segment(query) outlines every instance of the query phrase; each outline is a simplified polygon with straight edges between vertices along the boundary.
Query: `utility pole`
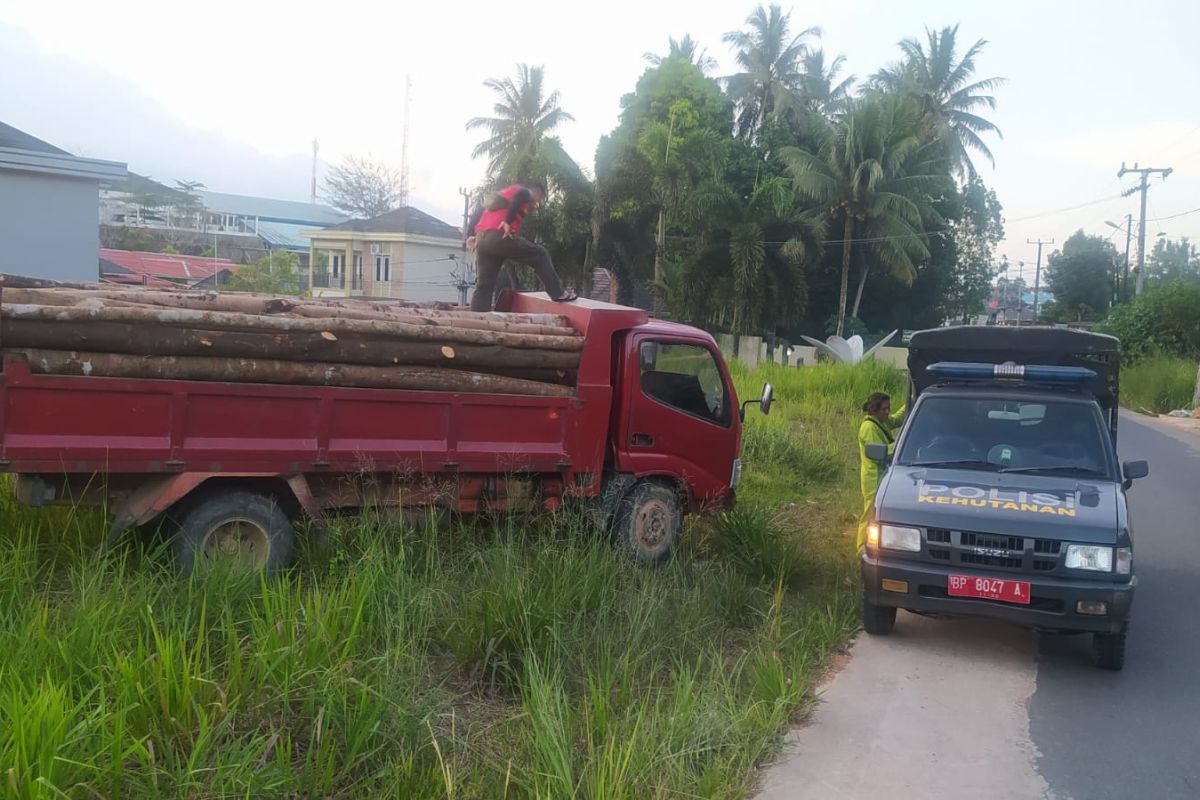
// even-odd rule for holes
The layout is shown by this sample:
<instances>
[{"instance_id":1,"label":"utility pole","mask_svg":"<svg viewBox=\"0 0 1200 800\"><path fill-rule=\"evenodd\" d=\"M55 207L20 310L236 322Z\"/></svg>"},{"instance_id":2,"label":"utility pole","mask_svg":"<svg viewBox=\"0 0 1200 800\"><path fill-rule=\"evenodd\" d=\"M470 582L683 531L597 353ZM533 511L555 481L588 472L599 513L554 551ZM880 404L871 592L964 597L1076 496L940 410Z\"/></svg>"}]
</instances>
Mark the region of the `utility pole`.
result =
<instances>
[{"instance_id":1,"label":"utility pole","mask_svg":"<svg viewBox=\"0 0 1200 800\"><path fill-rule=\"evenodd\" d=\"M411 94L412 83L410 74L406 74L405 81L401 168L400 184L398 202L401 207L407 207L409 202L410 184L409 155L409 145Z\"/></svg>"},{"instance_id":2,"label":"utility pole","mask_svg":"<svg viewBox=\"0 0 1200 800\"><path fill-rule=\"evenodd\" d=\"M312 143L312 164L311 173L310 196L310 202L316 205L317 189L317 162L319 147L318 140L314 139Z\"/></svg>"},{"instance_id":3,"label":"utility pole","mask_svg":"<svg viewBox=\"0 0 1200 800\"><path fill-rule=\"evenodd\" d=\"M1118 179L1128 173L1140 173L1140 184L1134 191L1141 191L1140 206L1139 251L1135 294L1140 295L1144 288L1145 262L1145 233L1148 180L1151 174L1160 173L1164 180L1173 172L1173 168L1139 168L1136 161L1133 168L1127 168L1123 162L1118 173Z\"/></svg>"},{"instance_id":4,"label":"utility pole","mask_svg":"<svg viewBox=\"0 0 1200 800\"><path fill-rule=\"evenodd\" d=\"M1039 311L1040 279L1040 275L1043 245L1056 243L1054 239L1048 241L1044 241L1039 238L1037 241L1027 239L1027 244L1036 244L1038 248L1037 262L1035 274L1034 309L1033 310L1033 324L1037 324Z\"/></svg>"},{"instance_id":5,"label":"utility pole","mask_svg":"<svg viewBox=\"0 0 1200 800\"><path fill-rule=\"evenodd\" d=\"M469 269L468 256L464 255L463 262L460 266L457 286L460 294L460 305L469 306L468 291L471 285L468 279L468 273ZM459 192L464 201L463 212L463 240L462 249L465 255L467 251L466 239L472 234L468 229L470 213L469 207L471 195L470 190L460 187Z\"/></svg>"}]
</instances>

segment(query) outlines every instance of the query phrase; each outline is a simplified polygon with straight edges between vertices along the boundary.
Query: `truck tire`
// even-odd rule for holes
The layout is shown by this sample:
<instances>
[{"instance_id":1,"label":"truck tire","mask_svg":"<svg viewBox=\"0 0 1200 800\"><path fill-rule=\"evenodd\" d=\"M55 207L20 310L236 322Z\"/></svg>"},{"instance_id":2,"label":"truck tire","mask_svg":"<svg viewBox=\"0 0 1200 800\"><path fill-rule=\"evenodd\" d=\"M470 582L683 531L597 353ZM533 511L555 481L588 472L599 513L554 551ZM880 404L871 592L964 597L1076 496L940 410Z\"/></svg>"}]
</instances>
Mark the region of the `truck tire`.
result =
<instances>
[{"instance_id":1,"label":"truck tire","mask_svg":"<svg viewBox=\"0 0 1200 800\"><path fill-rule=\"evenodd\" d=\"M1094 662L1098 667L1109 670L1118 671L1123 669L1125 658L1127 626L1119 632L1112 634L1093 634L1092 649Z\"/></svg>"},{"instance_id":2,"label":"truck tire","mask_svg":"<svg viewBox=\"0 0 1200 800\"><path fill-rule=\"evenodd\" d=\"M294 532L290 519L273 497L239 488L206 492L171 516L175 526L171 546L181 570L189 575L195 568L224 559L270 573L277 572L290 564L293 558Z\"/></svg>"},{"instance_id":3,"label":"truck tire","mask_svg":"<svg viewBox=\"0 0 1200 800\"><path fill-rule=\"evenodd\" d=\"M634 485L620 502L614 519L613 532L615 544L638 563L649 566L657 566L666 562L671 556L682 526L682 514L680 500L677 492L664 484L650 481L641 481Z\"/></svg>"},{"instance_id":4,"label":"truck tire","mask_svg":"<svg viewBox=\"0 0 1200 800\"><path fill-rule=\"evenodd\" d=\"M889 635L893 630L898 610L894 607L876 605L870 602L864 593L862 600L862 622L864 631L869 635L878 636Z\"/></svg>"}]
</instances>

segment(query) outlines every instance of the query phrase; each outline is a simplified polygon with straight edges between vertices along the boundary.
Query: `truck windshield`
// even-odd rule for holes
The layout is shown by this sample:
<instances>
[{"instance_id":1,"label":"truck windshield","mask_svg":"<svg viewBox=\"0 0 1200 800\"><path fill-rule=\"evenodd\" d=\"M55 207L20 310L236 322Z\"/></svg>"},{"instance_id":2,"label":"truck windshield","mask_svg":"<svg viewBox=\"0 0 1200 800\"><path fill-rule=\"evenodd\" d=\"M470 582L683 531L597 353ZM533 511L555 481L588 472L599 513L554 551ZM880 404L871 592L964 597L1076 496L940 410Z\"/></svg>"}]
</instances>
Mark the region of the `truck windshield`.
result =
<instances>
[{"instance_id":1,"label":"truck windshield","mask_svg":"<svg viewBox=\"0 0 1200 800\"><path fill-rule=\"evenodd\" d=\"M910 466L953 466L957 468L1066 475L1108 475L1109 467L1104 429L1096 409L1084 403L1044 401L1030 402L998 398L930 397L919 405L902 441L897 463Z\"/></svg>"}]
</instances>

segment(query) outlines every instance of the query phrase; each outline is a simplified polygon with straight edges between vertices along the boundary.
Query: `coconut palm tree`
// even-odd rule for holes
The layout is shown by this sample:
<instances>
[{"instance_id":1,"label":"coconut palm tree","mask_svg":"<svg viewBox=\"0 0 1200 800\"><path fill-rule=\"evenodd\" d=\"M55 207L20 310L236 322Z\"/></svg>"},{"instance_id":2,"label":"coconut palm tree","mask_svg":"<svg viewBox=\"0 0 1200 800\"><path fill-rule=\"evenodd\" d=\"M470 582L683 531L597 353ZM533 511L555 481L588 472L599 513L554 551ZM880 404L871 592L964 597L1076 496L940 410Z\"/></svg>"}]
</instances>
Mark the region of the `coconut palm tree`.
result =
<instances>
[{"instance_id":1,"label":"coconut palm tree","mask_svg":"<svg viewBox=\"0 0 1200 800\"><path fill-rule=\"evenodd\" d=\"M856 102L844 116L828 126L819 147L812 151L795 147L783 149L779 154L798 194L817 205L810 213L824 220L842 251L842 260L836 331L839 336L844 330L851 259L854 244L859 241L891 272L908 283L915 277L917 264L928 256L923 225L940 221L932 207L934 196L945 189L945 170L939 166L937 142L926 139L919 111L912 100L901 95L875 94ZM857 294L860 300L867 266L865 261Z\"/></svg>"},{"instance_id":2,"label":"coconut palm tree","mask_svg":"<svg viewBox=\"0 0 1200 800\"><path fill-rule=\"evenodd\" d=\"M756 139L769 119L795 111L801 107L804 78L801 63L808 52L806 40L820 35L820 28L808 28L793 37L790 33L790 13L783 13L779 5L773 4L768 8L760 6L746 18L747 30L726 33L722 39L736 50L736 62L742 71L722 79L726 89L737 108L736 126L738 135L748 139Z\"/></svg>"},{"instance_id":3,"label":"coconut palm tree","mask_svg":"<svg viewBox=\"0 0 1200 800\"><path fill-rule=\"evenodd\" d=\"M966 178L976 174L968 150L975 150L994 164L993 154L981 137L985 134L994 134L1002 138L1000 128L976 112L985 109L994 110L997 104L991 92L1005 83L1005 79L997 77L975 80L976 58L988 43L980 38L958 59L957 54L958 24L938 31L926 29L926 43L911 37L898 43L905 56L901 61L878 72L872 79L872 85L878 88L908 93L917 99L924 114L931 119L937 130L950 134L947 141L956 171Z\"/></svg>"},{"instance_id":4,"label":"coconut palm tree","mask_svg":"<svg viewBox=\"0 0 1200 800\"><path fill-rule=\"evenodd\" d=\"M702 72L706 74L717 67L717 60L706 54L706 50L688 34L678 41L669 36L669 48L666 56L662 56L652 53L646 53L643 58L653 66L661 66L666 59L673 58L678 58L694 65Z\"/></svg>"},{"instance_id":5,"label":"coconut palm tree","mask_svg":"<svg viewBox=\"0 0 1200 800\"><path fill-rule=\"evenodd\" d=\"M519 174L528 171L538 162L555 161L565 155L550 135L564 123L575 119L560 106L560 94L556 91L547 94L544 85L544 67L518 64L516 78L490 79L483 84L498 95L493 117L475 117L466 124L468 130L484 129L489 135L473 149L472 157L488 157L488 175L493 178L504 175L514 179L526 179L535 176Z\"/></svg>"},{"instance_id":6,"label":"coconut palm tree","mask_svg":"<svg viewBox=\"0 0 1200 800\"><path fill-rule=\"evenodd\" d=\"M837 114L845 108L851 97L850 93L856 79L853 74L839 80L839 76L845 64L845 55L838 55L829 63L823 50L818 48L809 51L801 61L803 94L806 106L809 110L828 117Z\"/></svg>"}]
</instances>

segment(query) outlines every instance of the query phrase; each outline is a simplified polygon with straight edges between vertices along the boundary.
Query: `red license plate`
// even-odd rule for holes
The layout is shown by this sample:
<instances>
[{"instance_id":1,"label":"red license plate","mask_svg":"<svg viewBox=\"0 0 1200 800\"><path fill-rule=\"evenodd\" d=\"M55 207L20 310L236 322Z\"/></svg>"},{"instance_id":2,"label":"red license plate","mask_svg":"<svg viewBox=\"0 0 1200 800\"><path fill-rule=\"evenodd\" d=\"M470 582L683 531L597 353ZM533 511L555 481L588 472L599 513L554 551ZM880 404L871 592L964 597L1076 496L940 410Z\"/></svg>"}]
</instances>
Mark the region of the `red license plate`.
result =
<instances>
[{"instance_id":1,"label":"red license plate","mask_svg":"<svg viewBox=\"0 0 1200 800\"><path fill-rule=\"evenodd\" d=\"M948 578L948 592L950 596L988 599L1017 604L1030 604L1030 583L1026 582L975 576L951 575Z\"/></svg>"}]
</instances>

